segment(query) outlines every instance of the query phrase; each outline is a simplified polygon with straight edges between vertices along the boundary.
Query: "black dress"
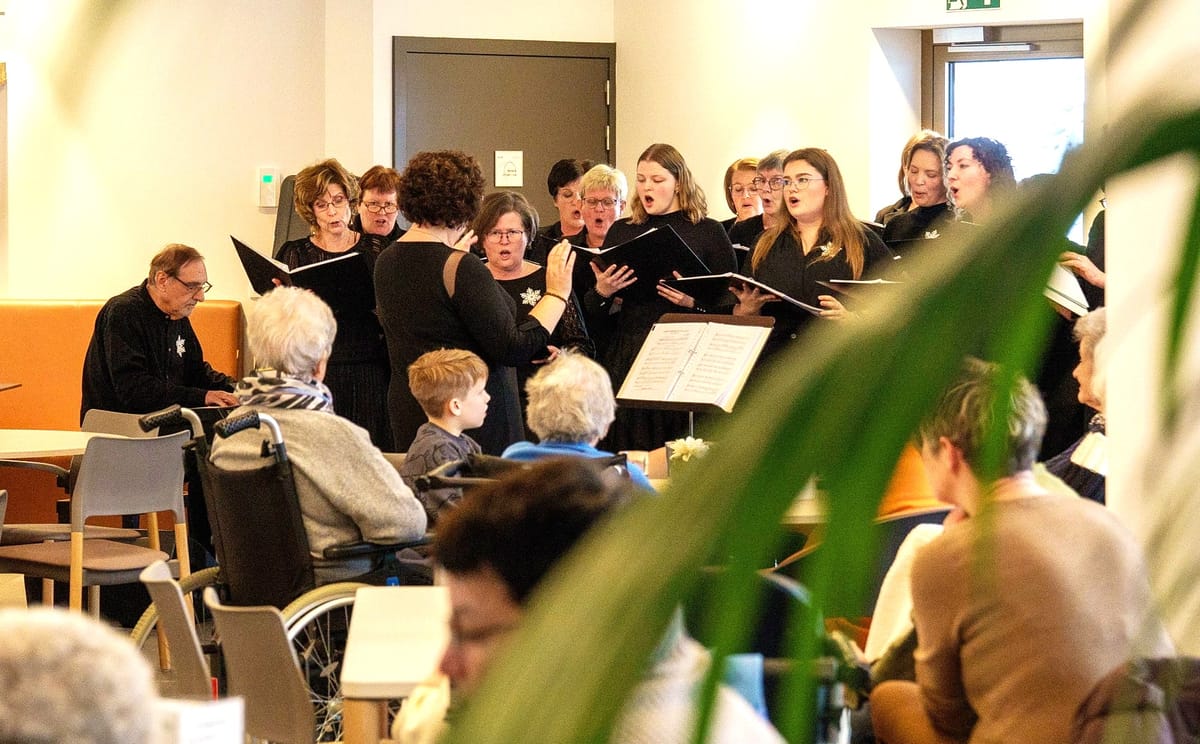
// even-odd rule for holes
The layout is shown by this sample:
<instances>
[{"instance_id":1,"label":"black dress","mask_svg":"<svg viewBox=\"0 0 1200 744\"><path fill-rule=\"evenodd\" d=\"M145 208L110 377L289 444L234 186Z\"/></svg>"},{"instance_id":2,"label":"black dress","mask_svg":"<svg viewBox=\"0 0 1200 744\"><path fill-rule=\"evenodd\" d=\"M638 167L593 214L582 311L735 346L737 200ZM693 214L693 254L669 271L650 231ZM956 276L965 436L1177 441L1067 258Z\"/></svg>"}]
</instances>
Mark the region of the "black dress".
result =
<instances>
[{"instance_id":1,"label":"black dress","mask_svg":"<svg viewBox=\"0 0 1200 744\"><path fill-rule=\"evenodd\" d=\"M563 236L560 222L555 222L540 229L528 247L525 258L534 263L544 265L550 250L565 238L573 245L586 246L587 234L586 226L573 236Z\"/></svg>"},{"instance_id":2,"label":"black dress","mask_svg":"<svg viewBox=\"0 0 1200 744\"><path fill-rule=\"evenodd\" d=\"M559 348L572 348L590 357L595 358L595 347L589 335L583 319L582 310L575 295L571 293L564 313L550 338L550 344ZM545 268L539 265L534 272L524 277L513 279L497 279L497 283L514 300L518 322L524 321L532 308L542 298L546 288ZM526 410L528 401L525 388L526 382L542 366L529 363L516 366L518 388L522 413ZM526 440L538 441L526 425Z\"/></svg>"},{"instance_id":3,"label":"black dress","mask_svg":"<svg viewBox=\"0 0 1200 744\"><path fill-rule=\"evenodd\" d=\"M610 374L615 392L619 389L653 324L665 313L689 311L655 295L645 299L636 298L629 301L606 301L593 290L583 297L585 315L598 351L598 359ZM665 215L653 215L643 224L633 224L628 217L613 223L606 237L604 247L620 244L656 227L671 226L713 273L736 271L736 259L729 239L719 222L706 217L697 223L690 222L682 210ZM667 441L687 434L687 413L618 407L616 418L608 435L598 447L610 451L633 449L648 450L660 447Z\"/></svg>"},{"instance_id":4,"label":"black dress","mask_svg":"<svg viewBox=\"0 0 1200 744\"><path fill-rule=\"evenodd\" d=\"M374 444L383 451L393 451L395 447L385 407L382 403L391 375L383 332L375 312L369 310L343 309L334 311L337 331L324 382L331 390L335 412L368 430ZM309 237L286 242L278 251L276 258L293 268L335 258L345 254L329 252L315 245ZM363 234L351 251L363 254L372 268L383 247L383 236Z\"/></svg>"},{"instance_id":5,"label":"black dress","mask_svg":"<svg viewBox=\"0 0 1200 744\"><path fill-rule=\"evenodd\" d=\"M852 269L843 250L828 258L822 248L828 245L827 238L806 255L801 248L793 231L785 229L776 240L771 249L751 275L756 279L794 298L813 306L820 306L819 296L834 293L817 281L854 278ZM805 327L818 317L783 301L763 304L762 313L775 318L775 323L760 360L760 364L796 338ZM871 230L863 228L865 239L863 277L888 266L893 256L881 239Z\"/></svg>"},{"instance_id":6,"label":"black dress","mask_svg":"<svg viewBox=\"0 0 1200 744\"><path fill-rule=\"evenodd\" d=\"M472 254L463 253L453 277L453 294L448 294L442 271L455 250L441 243L398 241L383 251L374 265L379 317L384 329L392 368L398 371L388 389L388 409L397 446L405 450L427 418L408 388L406 370L424 352L442 348L466 349L479 355L489 367L487 390L491 397L484 426L470 432L485 453L499 455L511 443L522 440L524 434L514 366L547 356L550 335L533 317L517 322L515 304L494 279L484 264Z\"/></svg>"},{"instance_id":7,"label":"black dress","mask_svg":"<svg viewBox=\"0 0 1200 744\"><path fill-rule=\"evenodd\" d=\"M948 202L936 205L921 207L894 215L885 225L883 233L884 242L897 254L907 256L916 250L924 247L924 241L928 240L939 239L949 226L953 225L955 218L954 210Z\"/></svg>"},{"instance_id":8,"label":"black dress","mask_svg":"<svg viewBox=\"0 0 1200 744\"><path fill-rule=\"evenodd\" d=\"M403 235L407 232L397 224L394 224L392 229L387 236L373 236L380 240L382 247L386 247ZM366 235L373 235L363 230L361 223L361 215L356 213L352 217L349 223L350 230Z\"/></svg>"},{"instance_id":9,"label":"black dress","mask_svg":"<svg viewBox=\"0 0 1200 744\"><path fill-rule=\"evenodd\" d=\"M765 230L763 216L760 214L745 220L736 223L730 228L728 233L731 242L734 246L741 272L745 274L748 267L748 257L752 252L759 238Z\"/></svg>"}]
</instances>

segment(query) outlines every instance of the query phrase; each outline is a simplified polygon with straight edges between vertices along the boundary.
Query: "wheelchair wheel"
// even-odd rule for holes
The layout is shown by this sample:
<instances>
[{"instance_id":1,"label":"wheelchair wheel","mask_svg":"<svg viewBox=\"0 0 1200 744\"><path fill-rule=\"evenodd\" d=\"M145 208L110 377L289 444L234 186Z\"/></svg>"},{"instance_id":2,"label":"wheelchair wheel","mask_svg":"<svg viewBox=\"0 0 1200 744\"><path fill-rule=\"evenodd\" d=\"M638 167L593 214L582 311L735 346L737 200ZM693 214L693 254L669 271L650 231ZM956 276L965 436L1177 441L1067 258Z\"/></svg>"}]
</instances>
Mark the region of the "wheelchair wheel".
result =
<instances>
[{"instance_id":1,"label":"wheelchair wheel","mask_svg":"<svg viewBox=\"0 0 1200 744\"><path fill-rule=\"evenodd\" d=\"M217 586L219 582L219 567L210 567L191 574L179 582L185 601L190 601L196 622L198 635L203 649L208 653L210 648L215 648L213 641L213 624L203 603L202 598L203 588L210 586ZM148 646L147 642L155 639L158 616L157 607L152 603L145 611L131 632L131 638L137 647L144 650L155 647L153 643Z\"/></svg>"},{"instance_id":2,"label":"wheelchair wheel","mask_svg":"<svg viewBox=\"0 0 1200 744\"><path fill-rule=\"evenodd\" d=\"M341 741L343 721L340 677L355 593L364 583L343 582L319 587L306 593L288 605L282 612L287 633L296 652L302 673L308 684L316 718L316 742Z\"/></svg>"}]
</instances>

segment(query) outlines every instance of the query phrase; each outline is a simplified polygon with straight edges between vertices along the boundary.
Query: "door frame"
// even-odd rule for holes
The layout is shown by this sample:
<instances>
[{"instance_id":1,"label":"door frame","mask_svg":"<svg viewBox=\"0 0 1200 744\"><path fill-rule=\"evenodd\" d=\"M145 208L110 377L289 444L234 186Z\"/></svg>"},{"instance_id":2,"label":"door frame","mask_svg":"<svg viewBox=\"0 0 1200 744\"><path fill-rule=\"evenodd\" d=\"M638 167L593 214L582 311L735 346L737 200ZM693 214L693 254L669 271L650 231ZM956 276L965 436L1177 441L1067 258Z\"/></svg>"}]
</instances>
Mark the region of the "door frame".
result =
<instances>
[{"instance_id":1,"label":"door frame","mask_svg":"<svg viewBox=\"0 0 1200 744\"><path fill-rule=\"evenodd\" d=\"M408 77L406 60L409 53L435 54L465 54L483 56L565 57L606 60L607 76L606 94L608 117L606 125L606 158L608 164L613 165L616 148L616 47L615 43L583 42L563 42L456 38L402 37L393 37L393 164L396 169L402 171L408 159L406 125Z\"/></svg>"}]
</instances>

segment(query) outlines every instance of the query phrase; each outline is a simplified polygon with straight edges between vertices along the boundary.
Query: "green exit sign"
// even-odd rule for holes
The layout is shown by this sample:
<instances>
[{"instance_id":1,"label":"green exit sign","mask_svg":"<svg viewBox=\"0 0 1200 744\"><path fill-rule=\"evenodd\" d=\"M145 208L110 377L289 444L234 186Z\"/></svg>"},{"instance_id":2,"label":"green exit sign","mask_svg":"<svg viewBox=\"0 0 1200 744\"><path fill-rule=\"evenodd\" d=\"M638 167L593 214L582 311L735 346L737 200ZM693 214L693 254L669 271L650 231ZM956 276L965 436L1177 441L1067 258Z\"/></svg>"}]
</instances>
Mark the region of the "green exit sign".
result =
<instances>
[{"instance_id":1,"label":"green exit sign","mask_svg":"<svg viewBox=\"0 0 1200 744\"><path fill-rule=\"evenodd\" d=\"M998 9L1000 6L1000 0L946 0L946 10L950 11L957 10L986 9Z\"/></svg>"}]
</instances>

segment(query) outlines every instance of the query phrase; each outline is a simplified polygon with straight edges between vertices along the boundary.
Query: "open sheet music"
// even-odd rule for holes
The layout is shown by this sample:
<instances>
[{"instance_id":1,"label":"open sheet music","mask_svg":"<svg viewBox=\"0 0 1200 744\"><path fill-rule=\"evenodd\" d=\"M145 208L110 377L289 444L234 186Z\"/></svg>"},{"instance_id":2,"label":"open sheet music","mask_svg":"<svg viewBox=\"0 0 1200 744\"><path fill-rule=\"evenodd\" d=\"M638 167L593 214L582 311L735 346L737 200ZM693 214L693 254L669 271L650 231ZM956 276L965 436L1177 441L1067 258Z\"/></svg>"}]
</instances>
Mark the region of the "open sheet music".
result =
<instances>
[{"instance_id":1,"label":"open sheet music","mask_svg":"<svg viewBox=\"0 0 1200 744\"><path fill-rule=\"evenodd\" d=\"M1088 313L1088 302L1077 277L1074 273L1059 264L1055 264L1043 293L1048 299L1077 316L1082 316Z\"/></svg>"},{"instance_id":2,"label":"open sheet music","mask_svg":"<svg viewBox=\"0 0 1200 744\"><path fill-rule=\"evenodd\" d=\"M633 406L695 410L710 408L731 412L769 335L771 318L755 318L753 324L729 322L729 319L702 321L691 315L667 315L653 326L617 396L618 402Z\"/></svg>"}]
</instances>

